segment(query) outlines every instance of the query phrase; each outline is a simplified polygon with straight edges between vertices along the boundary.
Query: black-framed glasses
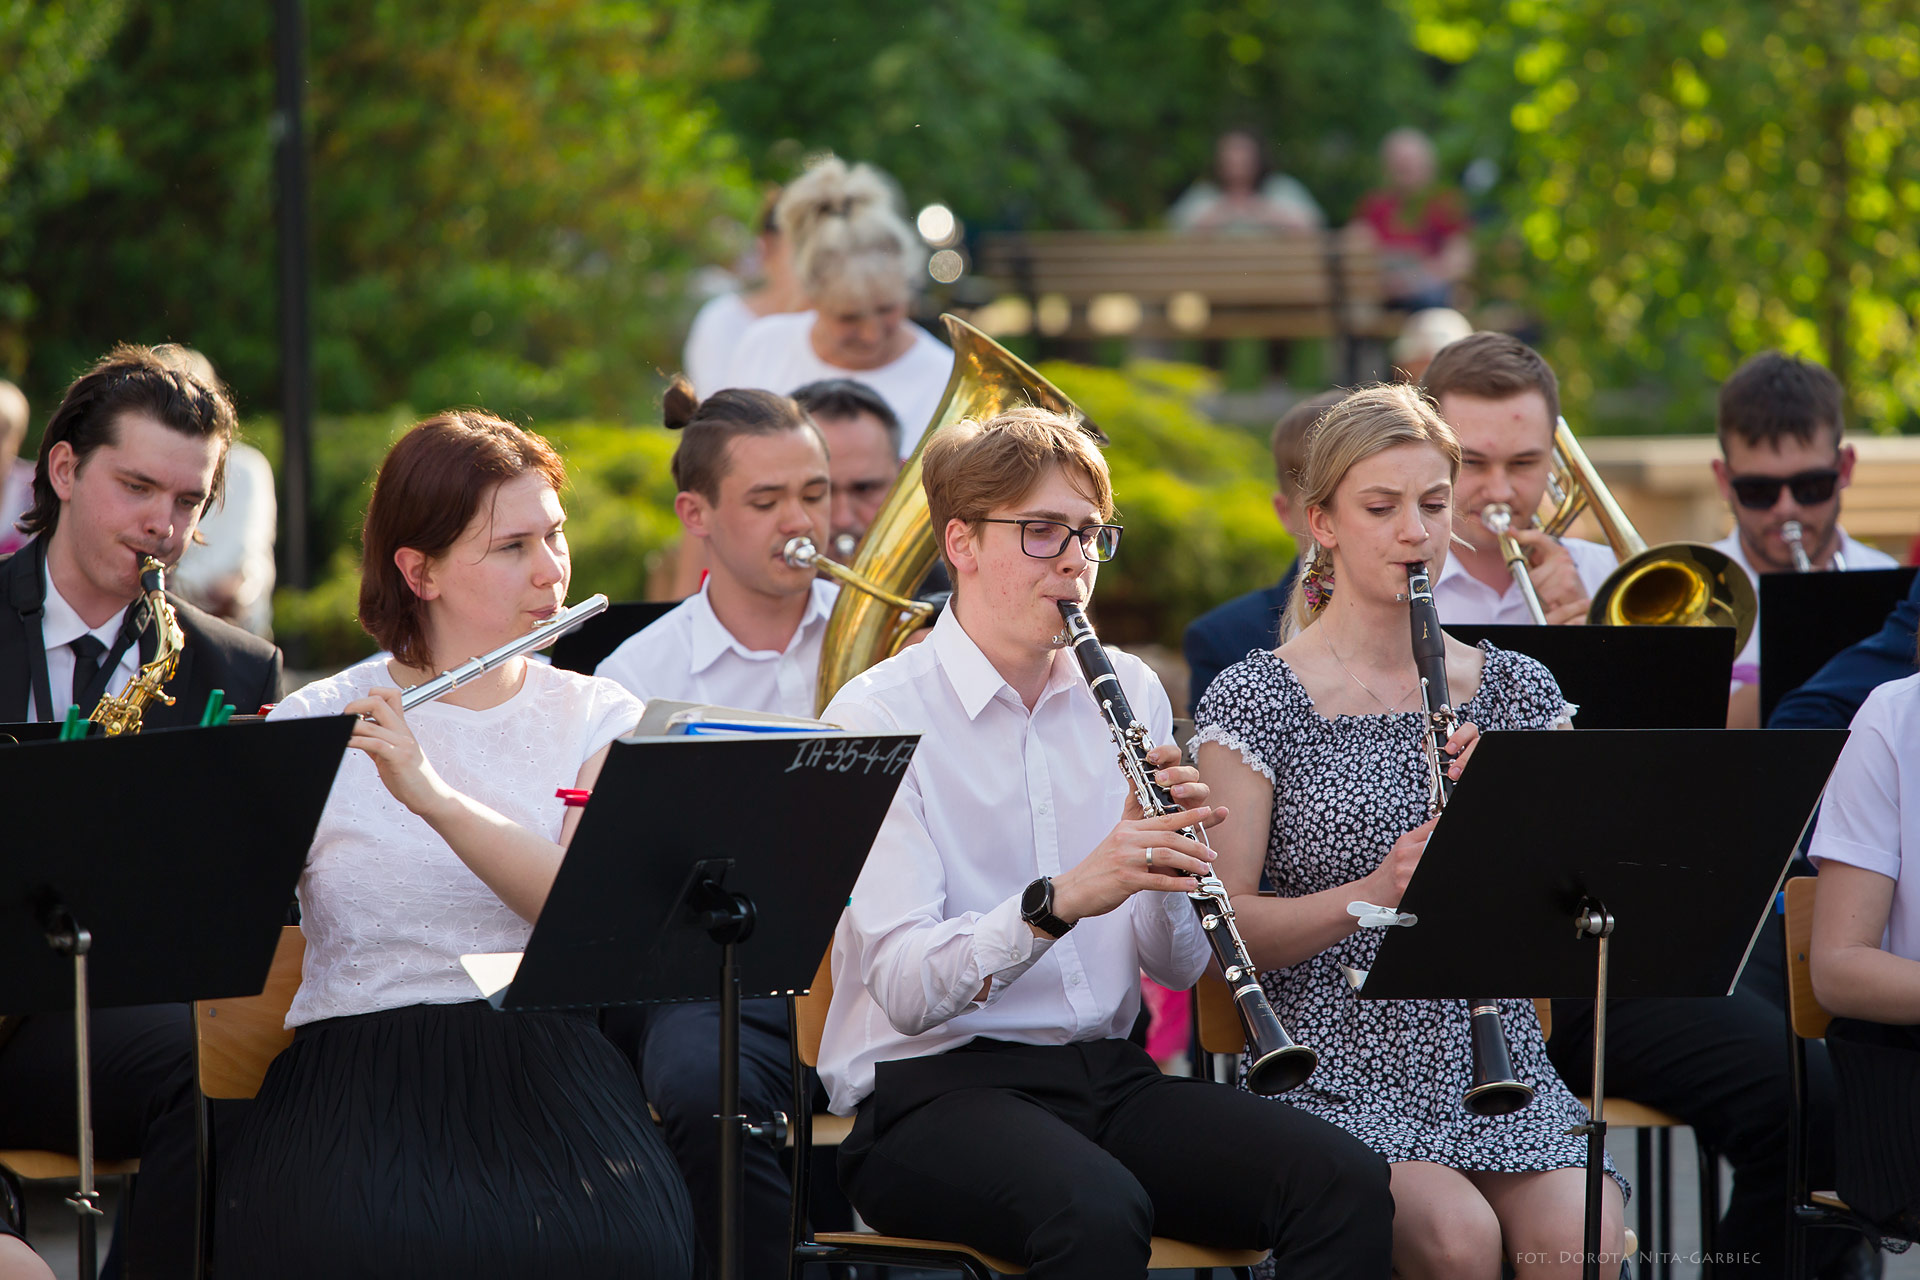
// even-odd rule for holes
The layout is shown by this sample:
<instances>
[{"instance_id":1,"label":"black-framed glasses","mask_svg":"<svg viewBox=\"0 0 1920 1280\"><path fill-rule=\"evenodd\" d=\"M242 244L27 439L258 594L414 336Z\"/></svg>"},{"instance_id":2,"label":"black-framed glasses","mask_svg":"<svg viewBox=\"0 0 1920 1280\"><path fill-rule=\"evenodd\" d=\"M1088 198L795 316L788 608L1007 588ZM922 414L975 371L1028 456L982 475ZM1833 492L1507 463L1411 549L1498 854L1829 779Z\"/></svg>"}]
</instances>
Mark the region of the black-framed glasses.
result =
<instances>
[{"instance_id":1,"label":"black-framed glasses","mask_svg":"<svg viewBox=\"0 0 1920 1280\"><path fill-rule=\"evenodd\" d=\"M1021 545L1024 553L1033 558L1051 560L1063 554L1072 540L1078 537L1084 558L1093 562L1107 562L1115 557L1124 526L1107 524L1095 524L1076 529L1059 521L1036 519L983 518L978 522L1017 525L1021 530Z\"/></svg>"},{"instance_id":2,"label":"black-framed glasses","mask_svg":"<svg viewBox=\"0 0 1920 1280\"><path fill-rule=\"evenodd\" d=\"M1730 486L1740 506L1759 511L1769 510L1776 504L1782 487L1790 489L1796 503L1802 506L1818 505L1831 499L1836 491L1840 474L1836 468L1821 468L1801 472L1785 477L1754 475L1729 477Z\"/></svg>"}]
</instances>

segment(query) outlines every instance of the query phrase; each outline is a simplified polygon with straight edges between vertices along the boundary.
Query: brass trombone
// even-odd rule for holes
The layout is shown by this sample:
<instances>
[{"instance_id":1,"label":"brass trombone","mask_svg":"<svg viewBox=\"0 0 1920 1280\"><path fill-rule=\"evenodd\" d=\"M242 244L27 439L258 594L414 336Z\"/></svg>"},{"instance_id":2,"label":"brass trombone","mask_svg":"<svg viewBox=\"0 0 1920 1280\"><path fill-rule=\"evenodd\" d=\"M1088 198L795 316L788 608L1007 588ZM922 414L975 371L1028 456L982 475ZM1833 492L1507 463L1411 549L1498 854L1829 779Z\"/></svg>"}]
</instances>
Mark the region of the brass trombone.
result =
<instances>
[{"instance_id":1,"label":"brass trombone","mask_svg":"<svg viewBox=\"0 0 1920 1280\"><path fill-rule=\"evenodd\" d=\"M1562 417L1554 434L1554 467L1548 483L1547 500L1553 507L1539 525L1550 536L1561 537L1588 505L1620 563L1593 596L1588 623L1599 625L1723 626L1734 628L1736 653L1745 646L1757 618L1757 599L1749 575L1727 555L1702 543L1672 542L1649 547L1613 497ZM1526 573L1525 561L1508 560L1517 580Z\"/></svg>"}]
</instances>

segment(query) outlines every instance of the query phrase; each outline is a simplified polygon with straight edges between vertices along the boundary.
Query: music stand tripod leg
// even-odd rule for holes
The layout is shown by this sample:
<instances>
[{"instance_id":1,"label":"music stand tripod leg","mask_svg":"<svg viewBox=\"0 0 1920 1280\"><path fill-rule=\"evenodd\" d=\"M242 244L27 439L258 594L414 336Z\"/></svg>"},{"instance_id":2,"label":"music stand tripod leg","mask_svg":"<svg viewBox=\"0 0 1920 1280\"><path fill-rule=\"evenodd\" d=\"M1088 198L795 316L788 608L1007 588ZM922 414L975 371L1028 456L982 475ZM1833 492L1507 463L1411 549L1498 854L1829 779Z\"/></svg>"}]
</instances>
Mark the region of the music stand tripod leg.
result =
<instances>
[{"instance_id":1,"label":"music stand tripod leg","mask_svg":"<svg viewBox=\"0 0 1920 1280\"><path fill-rule=\"evenodd\" d=\"M55 904L43 913L48 944L58 953L71 956L74 961L77 1142L78 1184L75 1194L67 1199L77 1212L77 1249L79 1274L88 1280L97 1275L97 1243L95 1219L102 1215L94 1179L93 1136L91 1118L90 1038L87 957L91 943L90 933L79 926L65 907Z\"/></svg>"},{"instance_id":2,"label":"music stand tripod leg","mask_svg":"<svg viewBox=\"0 0 1920 1280\"><path fill-rule=\"evenodd\" d=\"M1608 940L1614 928L1614 918L1601 902L1590 899L1583 901L1574 921L1577 933L1597 939L1597 964L1593 1038L1592 1095L1590 1118L1581 1128L1587 1136L1584 1238L1582 1270L1583 1280L1598 1280L1602 1218L1605 1148L1605 1087L1604 1082L1608 965Z\"/></svg>"}]
</instances>

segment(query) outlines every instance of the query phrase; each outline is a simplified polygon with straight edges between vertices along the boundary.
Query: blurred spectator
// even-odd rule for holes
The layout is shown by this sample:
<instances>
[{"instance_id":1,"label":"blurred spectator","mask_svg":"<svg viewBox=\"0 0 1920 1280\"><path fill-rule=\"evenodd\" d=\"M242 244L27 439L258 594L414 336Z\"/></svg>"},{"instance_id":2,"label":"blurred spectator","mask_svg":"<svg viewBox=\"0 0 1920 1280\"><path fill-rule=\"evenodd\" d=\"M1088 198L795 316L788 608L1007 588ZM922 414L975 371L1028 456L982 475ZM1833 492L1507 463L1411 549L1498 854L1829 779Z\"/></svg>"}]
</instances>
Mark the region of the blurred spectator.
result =
<instances>
[{"instance_id":1,"label":"blurred spectator","mask_svg":"<svg viewBox=\"0 0 1920 1280\"><path fill-rule=\"evenodd\" d=\"M1292 177L1269 170L1264 142L1249 130L1230 130L1217 139L1213 180L1196 181L1168 211L1168 225L1182 232L1254 233L1315 230L1325 224L1324 213L1305 186Z\"/></svg>"},{"instance_id":2,"label":"blurred spectator","mask_svg":"<svg viewBox=\"0 0 1920 1280\"><path fill-rule=\"evenodd\" d=\"M1417 385L1435 356L1447 345L1474 332L1472 324L1460 313L1450 308L1439 307L1418 311L1409 316L1393 345L1391 359L1395 379Z\"/></svg>"},{"instance_id":3,"label":"blurred spectator","mask_svg":"<svg viewBox=\"0 0 1920 1280\"><path fill-rule=\"evenodd\" d=\"M34 462L20 456L30 422L30 408L27 399L18 387L10 381L0 380L0 556L15 551L27 541L27 536L14 528L14 522L31 507Z\"/></svg>"},{"instance_id":4,"label":"blurred spectator","mask_svg":"<svg viewBox=\"0 0 1920 1280\"><path fill-rule=\"evenodd\" d=\"M809 413L827 441L832 493L829 555L848 563L883 503L901 468L899 448L901 425L883 398L863 383L853 379L834 379L809 384L794 391L793 398Z\"/></svg>"},{"instance_id":5,"label":"blurred spectator","mask_svg":"<svg viewBox=\"0 0 1920 1280\"><path fill-rule=\"evenodd\" d=\"M812 310L757 319L742 337L725 380L728 385L789 393L809 383L852 376L872 387L888 404L903 427L898 455L908 457L931 421L952 368L952 352L908 318L909 302L924 271L925 246L897 211L889 181L876 169L828 158L789 185L776 208L776 221L791 242L796 280Z\"/></svg>"},{"instance_id":6,"label":"blurred spectator","mask_svg":"<svg viewBox=\"0 0 1920 1280\"><path fill-rule=\"evenodd\" d=\"M684 348L682 368L698 395L705 396L724 388L727 371L742 335L754 321L764 316L798 311L805 305L794 277L790 241L782 234L776 214L780 191L769 191L761 212L754 254L742 264L741 279L759 279L751 289L722 291L705 302L693 320Z\"/></svg>"},{"instance_id":7,"label":"blurred spectator","mask_svg":"<svg viewBox=\"0 0 1920 1280\"><path fill-rule=\"evenodd\" d=\"M274 549L277 533L277 509L274 477L270 463L259 449L235 439L227 454L222 497L200 520L198 540L189 543L169 579L169 586L196 606L268 640L272 631L272 597L276 576ZM222 387L211 361L193 347L169 346L156 349L209 386Z\"/></svg>"},{"instance_id":8,"label":"blurred spectator","mask_svg":"<svg viewBox=\"0 0 1920 1280\"><path fill-rule=\"evenodd\" d=\"M1362 198L1355 219L1369 228L1382 253L1390 305L1409 311L1451 306L1454 286L1470 273L1473 263L1465 202L1459 190L1439 183L1437 159L1432 142L1419 130L1404 127L1388 134L1381 146L1385 185Z\"/></svg>"}]
</instances>

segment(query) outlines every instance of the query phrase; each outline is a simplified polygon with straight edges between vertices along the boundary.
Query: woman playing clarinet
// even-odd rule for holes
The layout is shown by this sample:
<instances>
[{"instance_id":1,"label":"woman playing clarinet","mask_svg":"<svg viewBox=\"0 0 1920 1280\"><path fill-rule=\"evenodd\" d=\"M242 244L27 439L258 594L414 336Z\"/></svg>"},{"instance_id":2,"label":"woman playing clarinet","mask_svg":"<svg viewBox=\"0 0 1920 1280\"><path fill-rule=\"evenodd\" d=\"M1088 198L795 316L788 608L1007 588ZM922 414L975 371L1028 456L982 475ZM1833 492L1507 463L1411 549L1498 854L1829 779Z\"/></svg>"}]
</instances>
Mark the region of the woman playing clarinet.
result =
<instances>
[{"instance_id":1,"label":"woman playing clarinet","mask_svg":"<svg viewBox=\"0 0 1920 1280\"><path fill-rule=\"evenodd\" d=\"M362 717L334 784L298 888L307 945L301 985L287 1017L296 1039L273 1063L241 1133L220 1152L216 1252L222 1273L284 1277L688 1277L695 1263L686 1193L629 1064L587 1017L493 1011L461 969L462 954L523 950L579 816L554 797L557 787L591 788L614 739L636 724L642 705L614 683L516 657L403 716L399 690L521 637L564 606L571 571L559 494L565 469L545 440L481 411L444 412L417 425L397 442L380 468L365 523L360 622L388 652L299 690L278 707L273 718L346 713Z\"/></svg>"},{"instance_id":2,"label":"woman playing clarinet","mask_svg":"<svg viewBox=\"0 0 1920 1280\"><path fill-rule=\"evenodd\" d=\"M1230 814L1213 832L1217 873L1230 893L1244 935L1282 1025L1321 1054L1316 1072L1284 1101L1347 1129L1389 1159L1394 1206L1394 1271L1405 1278L1499 1276L1503 1256L1522 1279L1579 1273L1584 1217L1584 1140L1567 1133L1585 1114L1549 1065L1539 1023L1528 1001L1499 1001L1516 1077L1535 1091L1531 1103L1503 1115L1476 1115L1464 1106L1472 1056L1468 1005L1462 1001L1360 1001L1343 969L1368 970L1379 938L1348 910L1354 901L1396 908L1433 827L1427 729L1409 622L1409 568L1422 566L1437 579L1452 535L1452 489L1462 455L1452 431L1415 389L1384 385L1358 391L1328 410L1309 436L1302 486L1311 542L1278 650L1253 652L1215 680L1195 713L1200 774ZM1447 745L1459 758L1443 768L1456 780L1480 729L1548 729L1565 720L1565 704L1551 675L1532 659L1487 645L1476 648L1445 640L1446 682L1463 723ZM1602 1270L1617 1270L1623 1246L1623 1186L1606 1184ZM1258 894L1263 873L1279 896Z\"/></svg>"}]
</instances>

